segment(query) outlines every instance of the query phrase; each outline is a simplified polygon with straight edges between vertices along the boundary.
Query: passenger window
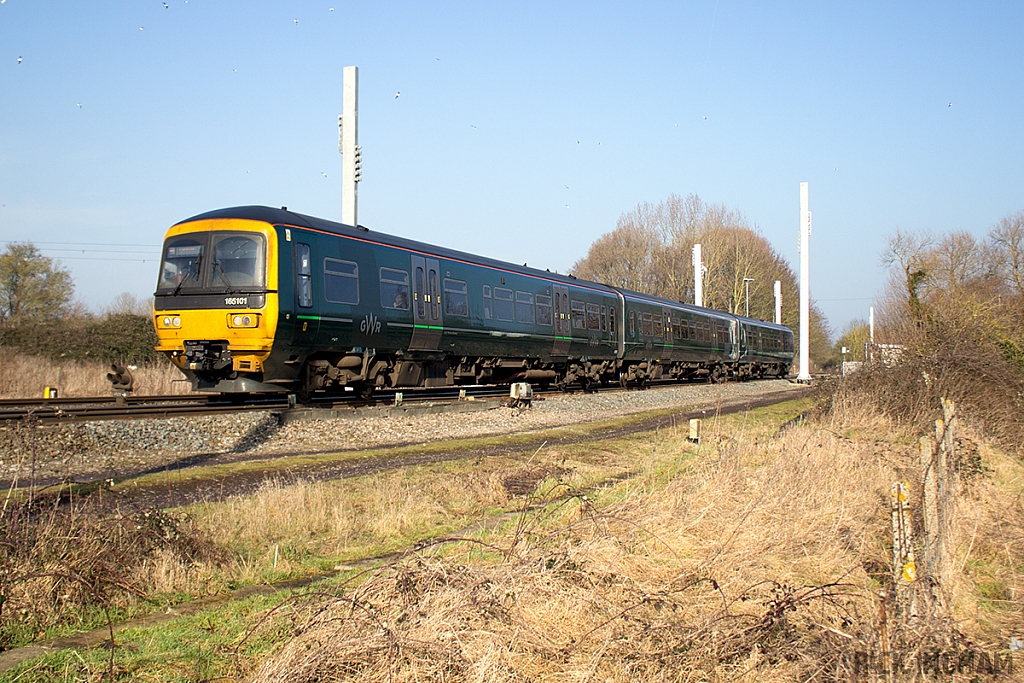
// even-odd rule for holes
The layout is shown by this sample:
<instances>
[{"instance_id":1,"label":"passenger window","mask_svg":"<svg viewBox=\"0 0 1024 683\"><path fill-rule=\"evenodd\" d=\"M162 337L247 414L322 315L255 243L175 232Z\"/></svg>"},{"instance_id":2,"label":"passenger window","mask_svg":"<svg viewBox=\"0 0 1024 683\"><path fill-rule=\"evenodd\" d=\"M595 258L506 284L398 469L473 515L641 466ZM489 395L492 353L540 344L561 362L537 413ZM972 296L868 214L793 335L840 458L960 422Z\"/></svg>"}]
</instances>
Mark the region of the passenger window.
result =
<instances>
[{"instance_id":1,"label":"passenger window","mask_svg":"<svg viewBox=\"0 0 1024 683\"><path fill-rule=\"evenodd\" d=\"M586 305L587 313L587 328L591 330L600 330L601 325L600 312L600 306L596 304L588 304Z\"/></svg>"},{"instance_id":2,"label":"passenger window","mask_svg":"<svg viewBox=\"0 0 1024 683\"><path fill-rule=\"evenodd\" d=\"M440 303L438 283L438 276L437 271L431 268L428 274L429 280L428 284L429 290L429 294L426 298L429 305L428 310L431 321L438 321L440 310Z\"/></svg>"},{"instance_id":3,"label":"passenger window","mask_svg":"<svg viewBox=\"0 0 1024 683\"><path fill-rule=\"evenodd\" d=\"M444 282L445 304L445 314L450 315L465 316L469 315L467 282L445 278Z\"/></svg>"},{"instance_id":4,"label":"passenger window","mask_svg":"<svg viewBox=\"0 0 1024 683\"><path fill-rule=\"evenodd\" d=\"M631 337L635 337L635 318L634 311L630 309L629 314L629 331Z\"/></svg>"},{"instance_id":5,"label":"passenger window","mask_svg":"<svg viewBox=\"0 0 1024 683\"><path fill-rule=\"evenodd\" d=\"M494 306L494 312L498 321L511 322L514 320L514 315L513 294L512 290L504 288L494 288L493 292Z\"/></svg>"},{"instance_id":6,"label":"passenger window","mask_svg":"<svg viewBox=\"0 0 1024 683\"><path fill-rule=\"evenodd\" d=\"M586 312L586 303L581 301L571 300L571 317L573 329L587 329Z\"/></svg>"},{"instance_id":7,"label":"passenger window","mask_svg":"<svg viewBox=\"0 0 1024 683\"><path fill-rule=\"evenodd\" d=\"M358 267L356 263L327 258L324 261L324 296L328 302L356 305L359 301L358 276Z\"/></svg>"},{"instance_id":8,"label":"passenger window","mask_svg":"<svg viewBox=\"0 0 1024 683\"><path fill-rule=\"evenodd\" d=\"M487 320L491 319L492 315L491 310L491 287L488 285L483 285L482 290L484 317Z\"/></svg>"},{"instance_id":9,"label":"passenger window","mask_svg":"<svg viewBox=\"0 0 1024 683\"><path fill-rule=\"evenodd\" d=\"M614 334L616 330L615 322L616 318L614 309L609 309L609 315L608 319L609 331L610 333Z\"/></svg>"},{"instance_id":10,"label":"passenger window","mask_svg":"<svg viewBox=\"0 0 1024 683\"><path fill-rule=\"evenodd\" d=\"M305 308L312 307L311 264L310 247L308 244L296 243L296 263L297 285L297 297L299 306Z\"/></svg>"},{"instance_id":11,"label":"passenger window","mask_svg":"<svg viewBox=\"0 0 1024 683\"><path fill-rule=\"evenodd\" d=\"M652 314L645 311L642 316L642 333L646 336L653 336L653 327Z\"/></svg>"},{"instance_id":12,"label":"passenger window","mask_svg":"<svg viewBox=\"0 0 1024 683\"><path fill-rule=\"evenodd\" d=\"M380 272L381 305L385 308L400 310L409 310L409 274L405 271L381 267Z\"/></svg>"},{"instance_id":13,"label":"passenger window","mask_svg":"<svg viewBox=\"0 0 1024 683\"><path fill-rule=\"evenodd\" d=\"M603 332L607 330L607 307L602 305L600 316L600 328Z\"/></svg>"},{"instance_id":14,"label":"passenger window","mask_svg":"<svg viewBox=\"0 0 1024 683\"><path fill-rule=\"evenodd\" d=\"M533 295L526 292L517 291L515 295L516 299L516 322L523 324L534 324Z\"/></svg>"},{"instance_id":15,"label":"passenger window","mask_svg":"<svg viewBox=\"0 0 1024 683\"><path fill-rule=\"evenodd\" d=\"M415 270L415 279L414 298L417 309L416 314L419 319L426 318L425 297L425 287L424 268L417 266Z\"/></svg>"},{"instance_id":16,"label":"passenger window","mask_svg":"<svg viewBox=\"0 0 1024 683\"><path fill-rule=\"evenodd\" d=\"M537 319L537 325L552 326L552 300L550 296L538 294L535 298L536 302L536 311Z\"/></svg>"},{"instance_id":17,"label":"passenger window","mask_svg":"<svg viewBox=\"0 0 1024 683\"><path fill-rule=\"evenodd\" d=\"M653 315L653 336L662 337L664 332L663 327L663 320L661 315Z\"/></svg>"}]
</instances>

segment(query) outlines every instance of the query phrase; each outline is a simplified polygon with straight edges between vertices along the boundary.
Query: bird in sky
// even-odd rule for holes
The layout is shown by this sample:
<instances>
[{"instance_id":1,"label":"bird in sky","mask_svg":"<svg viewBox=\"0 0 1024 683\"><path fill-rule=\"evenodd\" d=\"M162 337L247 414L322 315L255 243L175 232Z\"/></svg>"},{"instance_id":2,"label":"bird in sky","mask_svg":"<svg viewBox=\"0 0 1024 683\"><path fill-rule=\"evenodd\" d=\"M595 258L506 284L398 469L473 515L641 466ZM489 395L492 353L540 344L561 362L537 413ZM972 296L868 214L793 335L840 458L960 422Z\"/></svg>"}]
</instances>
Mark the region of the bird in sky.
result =
<instances>
[{"instance_id":1,"label":"bird in sky","mask_svg":"<svg viewBox=\"0 0 1024 683\"><path fill-rule=\"evenodd\" d=\"M705 114L703 117L704 120L707 120L708 118Z\"/></svg>"},{"instance_id":2,"label":"bird in sky","mask_svg":"<svg viewBox=\"0 0 1024 683\"><path fill-rule=\"evenodd\" d=\"M162 3L164 8L167 9L169 9L169 5L165 2L163 3Z\"/></svg>"},{"instance_id":3,"label":"bird in sky","mask_svg":"<svg viewBox=\"0 0 1024 683\"><path fill-rule=\"evenodd\" d=\"M17 63L20 64L21 64L23 60L22 56L19 56L17 59Z\"/></svg>"},{"instance_id":4,"label":"bird in sky","mask_svg":"<svg viewBox=\"0 0 1024 683\"><path fill-rule=\"evenodd\" d=\"M144 31L144 27L140 27L139 31L140 29L140 31Z\"/></svg>"},{"instance_id":5,"label":"bird in sky","mask_svg":"<svg viewBox=\"0 0 1024 683\"><path fill-rule=\"evenodd\" d=\"M948 103L947 107L951 107L952 105L951 101L950 103Z\"/></svg>"},{"instance_id":6,"label":"bird in sky","mask_svg":"<svg viewBox=\"0 0 1024 683\"><path fill-rule=\"evenodd\" d=\"M82 108L82 104L81 103L77 103L77 107L80 109Z\"/></svg>"},{"instance_id":7,"label":"bird in sky","mask_svg":"<svg viewBox=\"0 0 1024 683\"><path fill-rule=\"evenodd\" d=\"M471 128L472 128L476 129L477 127L476 125L472 125L471 123Z\"/></svg>"},{"instance_id":8,"label":"bird in sky","mask_svg":"<svg viewBox=\"0 0 1024 683\"><path fill-rule=\"evenodd\" d=\"M237 69L233 69L233 72L237 72Z\"/></svg>"},{"instance_id":9,"label":"bird in sky","mask_svg":"<svg viewBox=\"0 0 1024 683\"><path fill-rule=\"evenodd\" d=\"M570 189L569 188L567 185L564 185L565 190L566 189Z\"/></svg>"},{"instance_id":10,"label":"bird in sky","mask_svg":"<svg viewBox=\"0 0 1024 683\"><path fill-rule=\"evenodd\" d=\"M335 10L333 9L335 8L331 7L330 6L329 11L333 12Z\"/></svg>"},{"instance_id":11,"label":"bird in sky","mask_svg":"<svg viewBox=\"0 0 1024 683\"><path fill-rule=\"evenodd\" d=\"M299 24L299 20L298 19L294 19L294 23L297 25Z\"/></svg>"},{"instance_id":12,"label":"bird in sky","mask_svg":"<svg viewBox=\"0 0 1024 683\"><path fill-rule=\"evenodd\" d=\"M400 96L400 91L397 91L395 95L395 99L398 99Z\"/></svg>"},{"instance_id":13,"label":"bird in sky","mask_svg":"<svg viewBox=\"0 0 1024 683\"><path fill-rule=\"evenodd\" d=\"M328 177L326 173L324 172L322 172L322 176L325 178L327 178Z\"/></svg>"}]
</instances>

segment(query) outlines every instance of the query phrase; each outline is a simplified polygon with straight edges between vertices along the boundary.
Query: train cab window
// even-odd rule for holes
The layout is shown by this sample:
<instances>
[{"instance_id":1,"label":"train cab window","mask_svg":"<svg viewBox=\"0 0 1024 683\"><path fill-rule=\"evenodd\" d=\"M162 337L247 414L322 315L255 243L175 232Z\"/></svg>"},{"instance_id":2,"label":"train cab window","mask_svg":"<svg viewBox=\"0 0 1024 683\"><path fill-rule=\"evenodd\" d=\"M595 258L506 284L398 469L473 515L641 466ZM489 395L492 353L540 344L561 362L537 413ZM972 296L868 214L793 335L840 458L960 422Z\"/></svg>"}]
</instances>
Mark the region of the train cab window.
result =
<instances>
[{"instance_id":1,"label":"train cab window","mask_svg":"<svg viewBox=\"0 0 1024 683\"><path fill-rule=\"evenodd\" d=\"M634 311L630 309L628 319L629 317L629 331L631 337L635 337L636 332L635 323L635 318Z\"/></svg>"},{"instance_id":2,"label":"train cab window","mask_svg":"<svg viewBox=\"0 0 1024 683\"><path fill-rule=\"evenodd\" d=\"M327 258L324 259L324 297L328 302L354 305L359 304L358 267L356 263Z\"/></svg>"},{"instance_id":3,"label":"train cab window","mask_svg":"<svg viewBox=\"0 0 1024 683\"><path fill-rule=\"evenodd\" d=\"M381 305L385 308L400 310L409 310L409 275L406 271L381 267L380 272Z\"/></svg>"},{"instance_id":4,"label":"train cab window","mask_svg":"<svg viewBox=\"0 0 1024 683\"><path fill-rule=\"evenodd\" d=\"M587 315L587 328L591 330L600 330L601 326L600 306L596 304L588 304L586 305Z\"/></svg>"},{"instance_id":5,"label":"train cab window","mask_svg":"<svg viewBox=\"0 0 1024 683\"><path fill-rule=\"evenodd\" d=\"M483 284L482 291L483 307L484 317L486 320L490 320L492 316L491 286Z\"/></svg>"},{"instance_id":6,"label":"train cab window","mask_svg":"<svg viewBox=\"0 0 1024 683\"><path fill-rule=\"evenodd\" d=\"M600 321L600 328L603 332L607 330L607 306L601 306Z\"/></svg>"},{"instance_id":7,"label":"train cab window","mask_svg":"<svg viewBox=\"0 0 1024 683\"><path fill-rule=\"evenodd\" d=\"M586 303L581 301L571 300L571 317L573 329L587 329L586 310Z\"/></svg>"},{"instance_id":8,"label":"train cab window","mask_svg":"<svg viewBox=\"0 0 1024 683\"><path fill-rule=\"evenodd\" d=\"M529 293L520 291L516 291L515 296L515 300L516 322L523 324L534 324L533 295Z\"/></svg>"},{"instance_id":9,"label":"train cab window","mask_svg":"<svg viewBox=\"0 0 1024 683\"><path fill-rule=\"evenodd\" d=\"M494 307L494 311L497 321L512 322L514 318L513 293L511 289L501 288L496 287L493 291Z\"/></svg>"},{"instance_id":10,"label":"train cab window","mask_svg":"<svg viewBox=\"0 0 1024 683\"><path fill-rule=\"evenodd\" d=\"M651 313L645 312L642 316L642 333L646 336L653 336L653 318Z\"/></svg>"},{"instance_id":11,"label":"train cab window","mask_svg":"<svg viewBox=\"0 0 1024 683\"><path fill-rule=\"evenodd\" d=\"M239 288L263 288L265 279L263 236L257 235L219 234L214 233L211 254L210 287L215 289L224 288L228 290Z\"/></svg>"},{"instance_id":12,"label":"train cab window","mask_svg":"<svg viewBox=\"0 0 1024 683\"><path fill-rule=\"evenodd\" d=\"M539 294L535 296L536 306L536 321L538 325L551 326L553 321L552 312L552 300L550 296Z\"/></svg>"},{"instance_id":13,"label":"train cab window","mask_svg":"<svg viewBox=\"0 0 1024 683\"><path fill-rule=\"evenodd\" d=\"M468 316L469 314L467 282L445 278L443 282L445 298L445 315Z\"/></svg>"},{"instance_id":14,"label":"train cab window","mask_svg":"<svg viewBox=\"0 0 1024 683\"><path fill-rule=\"evenodd\" d=\"M161 277L157 287L158 290L169 289L177 292L187 289L193 289L201 287L202 279L201 269L203 260L204 237L198 238L187 235L182 235L168 240L166 244L161 272Z\"/></svg>"},{"instance_id":15,"label":"train cab window","mask_svg":"<svg viewBox=\"0 0 1024 683\"><path fill-rule=\"evenodd\" d=\"M658 337L663 337L664 333L663 324L663 320L662 315L653 315L653 336Z\"/></svg>"},{"instance_id":16,"label":"train cab window","mask_svg":"<svg viewBox=\"0 0 1024 683\"><path fill-rule=\"evenodd\" d=\"M312 294L311 271L311 262L310 247L308 244L296 243L296 252L297 300L300 307L307 308L311 307L313 302Z\"/></svg>"}]
</instances>

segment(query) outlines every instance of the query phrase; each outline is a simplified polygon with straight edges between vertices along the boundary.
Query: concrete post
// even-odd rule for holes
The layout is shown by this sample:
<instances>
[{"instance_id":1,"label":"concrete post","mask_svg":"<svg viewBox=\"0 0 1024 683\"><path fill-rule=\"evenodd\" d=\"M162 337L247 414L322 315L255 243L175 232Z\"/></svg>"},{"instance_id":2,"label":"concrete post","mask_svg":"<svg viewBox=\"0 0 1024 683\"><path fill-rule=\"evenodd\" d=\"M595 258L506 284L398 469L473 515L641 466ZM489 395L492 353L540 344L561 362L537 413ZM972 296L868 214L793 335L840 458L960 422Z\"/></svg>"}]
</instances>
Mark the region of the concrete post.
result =
<instances>
[{"instance_id":1,"label":"concrete post","mask_svg":"<svg viewBox=\"0 0 1024 683\"><path fill-rule=\"evenodd\" d=\"M782 300L781 281L774 281L774 293L775 309L774 322L781 325L782 321Z\"/></svg>"},{"instance_id":2,"label":"concrete post","mask_svg":"<svg viewBox=\"0 0 1024 683\"><path fill-rule=\"evenodd\" d=\"M808 182L800 182L800 288L799 297L800 319L800 343L799 373L796 381L803 382L811 382L811 377L809 370L809 250L808 245L811 228L811 213L808 207Z\"/></svg>"},{"instance_id":3,"label":"concrete post","mask_svg":"<svg viewBox=\"0 0 1024 683\"><path fill-rule=\"evenodd\" d=\"M348 66L343 68L343 114L339 120L340 132L340 151L343 156L342 175L342 223L354 226L357 225L357 181L358 127L358 66Z\"/></svg>"},{"instance_id":4,"label":"concrete post","mask_svg":"<svg viewBox=\"0 0 1024 683\"><path fill-rule=\"evenodd\" d=\"M701 244L698 243L693 245L692 254L692 262L694 270L694 285L695 297L694 304L699 307L703 307L703 270Z\"/></svg>"}]
</instances>

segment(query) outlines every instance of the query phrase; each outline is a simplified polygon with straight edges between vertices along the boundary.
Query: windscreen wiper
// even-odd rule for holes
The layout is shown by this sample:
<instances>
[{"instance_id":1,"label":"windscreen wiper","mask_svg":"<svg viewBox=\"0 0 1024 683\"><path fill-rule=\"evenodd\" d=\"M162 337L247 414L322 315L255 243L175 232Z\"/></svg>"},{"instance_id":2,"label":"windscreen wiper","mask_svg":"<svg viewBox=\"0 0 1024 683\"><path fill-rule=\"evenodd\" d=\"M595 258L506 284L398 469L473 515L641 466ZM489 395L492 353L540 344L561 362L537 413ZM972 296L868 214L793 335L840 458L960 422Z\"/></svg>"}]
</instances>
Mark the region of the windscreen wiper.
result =
<instances>
[{"instance_id":1,"label":"windscreen wiper","mask_svg":"<svg viewBox=\"0 0 1024 683\"><path fill-rule=\"evenodd\" d=\"M181 290L184 284L189 277L192 277L198 281L199 266L201 261L201 256L193 262L193 266L178 283L172 293L172 296L177 296Z\"/></svg>"}]
</instances>

